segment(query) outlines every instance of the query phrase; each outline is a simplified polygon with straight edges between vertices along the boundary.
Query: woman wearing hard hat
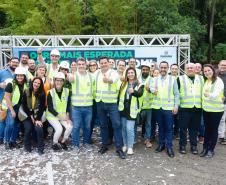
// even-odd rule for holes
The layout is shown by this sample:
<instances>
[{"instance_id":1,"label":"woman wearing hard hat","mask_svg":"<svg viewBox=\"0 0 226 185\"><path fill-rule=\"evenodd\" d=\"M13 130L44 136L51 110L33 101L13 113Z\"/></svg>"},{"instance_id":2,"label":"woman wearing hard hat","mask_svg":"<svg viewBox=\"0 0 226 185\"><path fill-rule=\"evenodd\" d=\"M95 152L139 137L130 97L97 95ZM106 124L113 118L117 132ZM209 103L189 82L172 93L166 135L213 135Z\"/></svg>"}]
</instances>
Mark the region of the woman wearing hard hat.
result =
<instances>
[{"instance_id":1,"label":"woman wearing hard hat","mask_svg":"<svg viewBox=\"0 0 226 185\"><path fill-rule=\"evenodd\" d=\"M16 140L19 134L19 128L18 111L20 106L22 102L22 97L23 93L26 88L26 69L22 67L17 67L15 70L15 78L12 83L8 83L5 89L5 91L4 98L8 109L7 114L6 120L5 135L5 148L7 149L11 149L15 147L17 147Z\"/></svg>"},{"instance_id":2,"label":"woman wearing hard hat","mask_svg":"<svg viewBox=\"0 0 226 185\"><path fill-rule=\"evenodd\" d=\"M55 88L51 89L49 92L47 99L47 103L48 107L46 113L46 117L50 124L51 124L55 131L53 139L53 145L52 147L54 151L58 151L62 149L67 150L67 147L66 142L72 130L72 122L69 117L71 93L70 93L68 88L64 88L65 76L62 72L59 72L55 74L53 83ZM63 131L63 126L65 129L65 133L64 131L63 139L59 142L61 136Z\"/></svg>"}]
</instances>

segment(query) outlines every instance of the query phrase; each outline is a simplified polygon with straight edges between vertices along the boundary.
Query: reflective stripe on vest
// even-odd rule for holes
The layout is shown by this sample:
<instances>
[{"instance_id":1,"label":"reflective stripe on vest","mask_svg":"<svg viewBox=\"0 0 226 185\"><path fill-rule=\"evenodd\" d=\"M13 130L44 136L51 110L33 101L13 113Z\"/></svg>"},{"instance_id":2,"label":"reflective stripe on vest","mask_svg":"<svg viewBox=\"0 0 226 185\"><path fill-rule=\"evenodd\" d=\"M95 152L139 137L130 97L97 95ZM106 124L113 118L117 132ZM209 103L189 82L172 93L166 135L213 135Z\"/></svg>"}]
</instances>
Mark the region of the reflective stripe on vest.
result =
<instances>
[{"instance_id":1,"label":"reflective stripe on vest","mask_svg":"<svg viewBox=\"0 0 226 185\"><path fill-rule=\"evenodd\" d=\"M194 83L192 83L192 82L187 75L183 75L179 77L180 83L181 84L180 91L180 107L185 108L191 108L195 106L197 108L201 108L201 104L203 80L201 76L199 75L195 75Z\"/></svg>"},{"instance_id":2,"label":"reflective stripe on vest","mask_svg":"<svg viewBox=\"0 0 226 185\"><path fill-rule=\"evenodd\" d=\"M135 119L140 110L140 108L139 104L141 103L141 99L136 97L132 96L131 100L130 109L130 117ZM120 94L119 105L118 107L119 111L123 111L124 109L124 101L126 94L126 90L128 86L128 82L127 84L124 88ZM138 88L136 85L135 90L139 89Z\"/></svg>"},{"instance_id":3,"label":"reflective stripe on vest","mask_svg":"<svg viewBox=\"0 0 226 185\"><path fill-rule=\"evenodd\" d=\"M88 74L89 78L89 83L88 81L87 88L84 90L80 89L81 85L80 84L79 75L76 74L76 79L72 85L72 105L75 106L92 106L93 104L93 83L91 74Z\"/></svg>"},{"instance_id":4,"label":"reflective stripe on vest","mask_svg":"<svg viewBox=\"0 0 226 185\"><path fill-rule=\"evenodd\" d=\"M142 109L151 109L151 107L153 99L153 94L147 91L145 87L144 87L144 92L142 98L143 96L142 101ZM149 85L151 80L153 79L149 76L145 81L145 86L148 84Z\"/></svg>"},{"instance_id":5,"label":"reflective stripe on vest","mask_svg":"<svg viewBox=\"0 0 226 185\"><path fill-rule=\"evenodd\" d=\"M53 107L55 109L59 116L64 115L66 113L67 105L68 95L69 97L69 92L68 88L63 88L62 94L61 96L61 100L58 96L55 89L56 88L52 89L48 92L50 93L52 97ZM54 115L52 115L47 109L46 116L48 120L54 120L56 119Z\"/></svg>"},{"instance_id":6,"label":"reflective stripe on vest","mask_svg":"<svg viewBox=\"0 0 226 185\"><path fill-rule=\"evenodd\" d=\"M202 106L203 110L205 110L207 112L222 112L224 111L223 96L224 98L223 89L220 93L214 100L204 96L204 92L208 91L209 89L207 83L207 81L204 85L203 89L202 102ZM218 82L219 84L221 79L218 76L216 80L214 83L215 84L211 84L210 93L213 93L216 85Z\"/></svg>"},{"instance_id":7,"label":"reflective stripe on vest","mask_svg":"<svg viewBox=\"0 0 226 185\"><path fill-rule=\"evenodd\" d=\"M156 78L155 77L155 82L157 89L157 95L154 95L152 104L152 108L157 109L163 108L161 109L166 110L172 110L174 107L174 99L173 88L175 80L175 78L173 76L167 75L164 85L161 85L162 81L161 80L161 76Z\"/></svg>"},{"instance_id":8,"label":"reflective stripe on vest","mask_svg":"<svg viewBox=\"0 0 226 185\"><path fill-rule=\"evenodd\" d=\"M95 85L96 83L96 89L95 98L96 102L100 102L101 100L105 103L117 103L118 94L117 87L117 83L109 84L108 85L108 89L107 89L104 87L100 87L99 83L98 79L99 80L100 71L99 71L96 76L96 80ZM109 76L111 75L112 71L111 69Z\"/></svg>"}]
</instances>

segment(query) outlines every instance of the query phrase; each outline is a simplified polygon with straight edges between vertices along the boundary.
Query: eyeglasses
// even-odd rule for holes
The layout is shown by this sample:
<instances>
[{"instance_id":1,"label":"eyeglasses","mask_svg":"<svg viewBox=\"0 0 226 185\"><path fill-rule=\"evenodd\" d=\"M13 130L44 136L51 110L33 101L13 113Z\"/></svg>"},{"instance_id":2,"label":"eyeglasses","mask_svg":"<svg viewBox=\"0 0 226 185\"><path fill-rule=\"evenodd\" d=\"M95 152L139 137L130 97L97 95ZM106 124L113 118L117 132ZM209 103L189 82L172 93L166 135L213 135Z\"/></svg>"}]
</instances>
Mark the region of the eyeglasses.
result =
<instances>
[{"instance_id":1,"label":"eyeglasses","mask_svg":"<svg viewBox=\"0 0 226 185\"><path fill-rule=\"evenodd\" d=\"M67 68L60 68L60 70L69 71Z\"/></svg>"},{"instance_id":2,"label":"eyeglasses","mask_svg":"<svg viewBox=\"0 0 226 185\"><path fill-rule=\"evenodd\" d=\"M58 58L60 57L57 55L51 55L51 57Z\"/></svg>"},{"instance_id":3,"label":"eyeglasses","mask_svg":"<svg viewBox=\"0 0 226 185\"><path fill-rule=\"evenodd\" d=\"M91 64L93 65L89 65L89 67L93 67L98 65L95 64Z\"/></svg>"},{"instance_id":4,"label":"eyeglasses","mask_svg":"<svg viewBox=\"0 0 226 185\"><path fill-rule=\"evenodd\" d=\"M62 82L61 83L65 81L62 79L57 79L54 81L58 82Z\"/></svg>"}]
</instances>

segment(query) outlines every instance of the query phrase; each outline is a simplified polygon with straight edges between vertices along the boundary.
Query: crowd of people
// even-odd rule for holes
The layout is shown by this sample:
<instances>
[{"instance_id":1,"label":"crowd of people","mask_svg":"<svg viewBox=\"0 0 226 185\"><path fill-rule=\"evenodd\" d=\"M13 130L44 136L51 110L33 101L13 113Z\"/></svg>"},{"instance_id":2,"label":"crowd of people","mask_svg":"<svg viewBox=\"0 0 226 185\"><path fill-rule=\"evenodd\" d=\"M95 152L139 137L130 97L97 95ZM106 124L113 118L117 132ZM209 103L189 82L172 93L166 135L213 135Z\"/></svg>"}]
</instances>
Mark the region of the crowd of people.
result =
<instances>
[{"instance_id":1,"label":"crowd of people","mask_svg":"<svg viewBox=\"0 0 226 185\"><path fill-rule=\"evenodd\" d=\"M171 65L166 61L154 62L145 62L141 63L140 69L136 68L136 58L130 58L127 63L124 59L115 60L102 56L98 61L94 60L87 61L83 58L78 58L74 61L60 61L60 52L54 48L50 53L51 64L46 63L42 55L42 49L38 49L37 61L30 59L28 53L22 53L20 58L12 57L6 66L0 70L0 144L4 144L6 151L18 147L18 140L22 138L25 152L31 152L35 146L40 155L44 153L45 145L45 138L48 133L48 127L53 128L52 141L52 147L54 151L66 150L70 147L74 152L78 153L82 147L88 151L93 150L92 141L93 128L99 123L101 140L101 146L98 152L102 154L107 152L110 144L114 143L117 155L123 160L126 156L134 154L134 144L137 138L137 126L142 124L142 133L145 147L150 148L158 135L158 146L154 152L166 151L169 157L174 157L173 138L179 138L179 151L182 155L187 153L187 142L189 138L191 154L210 158L214 156L214 150L218 140L222 144L226 145L225 132L226 102L225 97L226 91L225 87L226 79L226 60L220 61L216 70L211 64L187 63L184 67L185 74L180 74L179 67L176 63ZM199 154L198 147L198 142L203 143L203 150Z\"/></svg>"}]
</instances>

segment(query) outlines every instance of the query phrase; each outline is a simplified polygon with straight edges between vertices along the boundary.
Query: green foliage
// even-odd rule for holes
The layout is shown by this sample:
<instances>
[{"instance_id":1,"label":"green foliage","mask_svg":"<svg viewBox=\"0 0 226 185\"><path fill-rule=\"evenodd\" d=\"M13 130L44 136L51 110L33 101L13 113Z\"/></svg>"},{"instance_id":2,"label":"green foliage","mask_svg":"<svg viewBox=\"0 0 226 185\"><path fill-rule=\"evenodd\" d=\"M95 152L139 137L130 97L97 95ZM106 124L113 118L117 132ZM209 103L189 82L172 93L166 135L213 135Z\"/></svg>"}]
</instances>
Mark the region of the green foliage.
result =
<instances>
[{"instance_id":1,"label":"green foliage","mask_svg":"<svg viewBox=\"0 0 226 185\"><path fill-rule=\"evenodd\" d=\"M225 60L226 58L226 43L219 43L215 46L214 51L214 55L215 53L214 58L215 61L219 61L223 59Z\"/></svg>"},{"instance_id":2,"label":"green foliage","mask_svg":"<svg viewBox=\"0 0 226 185\"><path fill-rule=\"evenodd\" d=\"M217 43L226 43L226 11L225 0L136 0L28 0L24 1L20 0L1 0L0 5L0 35L35 35L58 34L147 34L191 34L191 58L199 62L207 60L208 42L209 11L213 5L213 2L216 2L216 10L215 10L213 42L214 47L213 59L218 61L222 57L226 56L222 53L226 45Z\"/></svg>"}]
</instances>

